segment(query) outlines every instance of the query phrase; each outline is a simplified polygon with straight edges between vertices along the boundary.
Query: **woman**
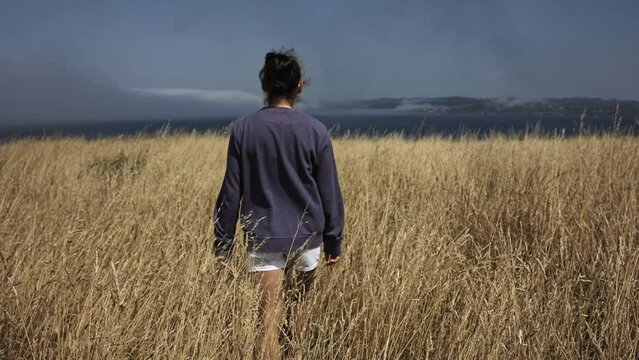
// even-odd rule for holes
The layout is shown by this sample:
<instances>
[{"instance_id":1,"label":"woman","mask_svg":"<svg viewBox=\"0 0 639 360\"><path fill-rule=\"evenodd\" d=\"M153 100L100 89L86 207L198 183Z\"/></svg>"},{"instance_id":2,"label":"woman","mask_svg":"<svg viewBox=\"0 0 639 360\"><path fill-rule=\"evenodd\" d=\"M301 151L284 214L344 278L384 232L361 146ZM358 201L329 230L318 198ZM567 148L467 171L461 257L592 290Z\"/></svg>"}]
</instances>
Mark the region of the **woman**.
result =
<instances>
[{"instance_id":1,"label":"woman","mask_svg":"<svg viewBox=\"0 0 639 360\"><path fill-rule=\"evenodd\" d=\"M316 119L292 108L305 87L300 64L293 49L267 52L263 68L259 73L266 106L235 121L232 126L228 150L226 173L216 203L214 215L215 250L217 258L226 262L231 252L239 213L241 225L246 235L248 251L248 271L254 273L261 291L260 306L260 331L258 349L261 358L270 359L281 358L281 348L278 343L280 323L284 310L282 293L286 273L292 269L296 271L292 288L285 289L287 294L291 293L292 310L293 336L297 337L304 330L305 321L298 305L312 284L315 270L319 263L322 243L327 266L335 264L340 259L344 222L344 210L330 135L325 126Z\"/></svg>"}]
</instances>

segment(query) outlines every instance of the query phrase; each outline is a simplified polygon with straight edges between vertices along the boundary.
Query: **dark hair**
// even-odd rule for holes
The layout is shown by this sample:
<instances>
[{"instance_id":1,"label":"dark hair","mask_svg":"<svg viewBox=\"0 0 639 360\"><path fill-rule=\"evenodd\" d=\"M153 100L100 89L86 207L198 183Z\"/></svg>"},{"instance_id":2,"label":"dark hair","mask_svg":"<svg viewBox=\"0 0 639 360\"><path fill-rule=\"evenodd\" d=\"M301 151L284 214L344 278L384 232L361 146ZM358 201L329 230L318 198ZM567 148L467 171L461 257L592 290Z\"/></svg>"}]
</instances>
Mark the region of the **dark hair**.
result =
<instances>
[{"instance_id":1,"label":"dark hair","mask_svg":"<svg viewBox=\"0 0 639 360\"><path fill-rule=\"evenodd\" d=\"M265 101L268 106L278 98L284 97L292 103L299 97L298 84L302 78L302 71L299 59L293 49L282 49L279 51L272 50L266 54L264 64L259 74L262 89L266 95Z\"/></svg>"}]
</instances>

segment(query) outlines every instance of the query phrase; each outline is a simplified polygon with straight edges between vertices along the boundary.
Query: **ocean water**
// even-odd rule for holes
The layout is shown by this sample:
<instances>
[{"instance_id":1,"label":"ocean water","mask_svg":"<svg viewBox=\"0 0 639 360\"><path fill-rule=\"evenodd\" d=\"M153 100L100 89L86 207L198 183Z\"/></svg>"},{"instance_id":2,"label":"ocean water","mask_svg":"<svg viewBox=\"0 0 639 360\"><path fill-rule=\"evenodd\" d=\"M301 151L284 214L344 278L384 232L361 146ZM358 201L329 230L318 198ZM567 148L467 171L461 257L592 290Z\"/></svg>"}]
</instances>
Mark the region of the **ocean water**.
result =
<instances>
[{"instance_id":1,"label":"ocean water","mask_svg":"<svg viewBox=\"0 0 639 360\"><path fill-rule=\"evenodd\" d=\"M401 134L408 137L439 135L456 137L462 134L471 133L481 137L496 133L503 134L521 134L533 132L549 135L571 136L578 134L580 119L576 116L508 115L437 115L403 114L401 115L314 115L321 121L337 136L347 134L358 134L370 136L382 136L388 134ZM0 141L5 142L11 139L26 137L59 136L76 136L92 139L115 136L140 134L151 135L163 130L169 132L193 132L222 131L236 118L232 117L218 117L214 118L181 120L166 120L94 122L72 122L54 125L27 125L0 128ZM613 131L614 127L612 117L586 117L583 125L586 133L599 133ZM622 119L620 127L623 132L639 135L639 121L635 119Z\"/></svg>"}]
</instances>

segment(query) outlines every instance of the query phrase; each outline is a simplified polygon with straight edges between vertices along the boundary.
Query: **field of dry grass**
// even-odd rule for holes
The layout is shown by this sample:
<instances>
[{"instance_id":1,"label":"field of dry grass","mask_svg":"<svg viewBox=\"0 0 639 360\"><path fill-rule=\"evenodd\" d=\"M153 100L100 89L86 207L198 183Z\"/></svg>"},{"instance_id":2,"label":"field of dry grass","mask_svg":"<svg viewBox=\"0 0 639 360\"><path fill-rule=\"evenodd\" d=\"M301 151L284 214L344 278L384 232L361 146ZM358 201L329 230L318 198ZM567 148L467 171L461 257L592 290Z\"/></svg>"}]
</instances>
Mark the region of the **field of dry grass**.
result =
<instances>
[{"instance_id":1,"label":"field of dry grass","mask_svg":"<svg viewBox=\"0 0 639 360\"><path fill-rule=\"evenodd\" d=\"M335 268L319 268L318 281L307 303L313 317L306 335L294 348L302 359L543 358L582 358L637 359L639 351L639 138L602 136L566 139L533 137L522 140L493 137L487 140L427 138L416 141L398 137L334 139L334 145L346 209L347 227L343 261ZM257 292L251 277L244 270L241 242L228 269L215 262L211 252L212 207L223 176L227 138L218 135L181 135L94 140L70 139L20 140L0 146L0 359L90 358L247 359L252 352L256 335Z\"/></svg>"}]
</instances>

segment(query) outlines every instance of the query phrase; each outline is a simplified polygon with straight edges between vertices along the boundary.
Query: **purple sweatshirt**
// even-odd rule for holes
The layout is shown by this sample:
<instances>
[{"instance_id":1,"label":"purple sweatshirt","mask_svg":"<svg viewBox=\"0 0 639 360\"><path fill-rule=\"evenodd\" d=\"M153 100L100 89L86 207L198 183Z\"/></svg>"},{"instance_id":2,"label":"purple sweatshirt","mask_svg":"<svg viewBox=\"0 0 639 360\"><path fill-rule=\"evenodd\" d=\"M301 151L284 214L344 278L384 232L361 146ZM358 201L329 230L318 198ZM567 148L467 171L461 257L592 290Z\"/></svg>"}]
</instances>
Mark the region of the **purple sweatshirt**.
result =
<instances>
[{"instance_id":1,"label":"purple sweatshirt","mask_svg":"<svg viewBox=\"0 0 639 360\"><path fill-rule=\"evenodd\" d=\"M326 127L314 118L294 109L271 107L264 107L257 111L239 118L233 123L229 142L226 172L214 209L215 252L217 256L227 259L231 252L239 213L241 225L245 232L249 251L272 252L287 252L305 248L319 247L323 241L325 255L340 255L344 223L344 209L330 135Z\"/></svg>"}]
</instances>

